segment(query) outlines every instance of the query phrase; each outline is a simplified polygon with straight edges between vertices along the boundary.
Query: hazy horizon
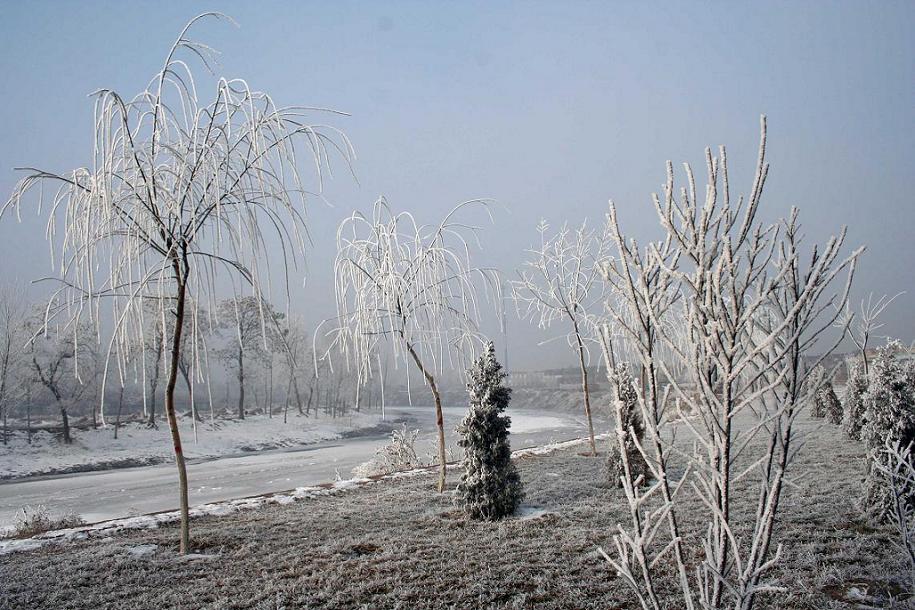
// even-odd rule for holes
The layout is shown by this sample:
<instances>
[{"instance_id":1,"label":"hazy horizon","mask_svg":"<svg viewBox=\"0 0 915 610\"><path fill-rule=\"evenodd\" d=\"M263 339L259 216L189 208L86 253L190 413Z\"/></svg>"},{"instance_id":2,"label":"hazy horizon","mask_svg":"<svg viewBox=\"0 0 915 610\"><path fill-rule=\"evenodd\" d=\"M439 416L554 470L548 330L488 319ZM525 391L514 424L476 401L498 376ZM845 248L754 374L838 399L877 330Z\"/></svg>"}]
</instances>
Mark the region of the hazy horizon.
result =
<instances>
[{"instance_id":1,"label":"hazy horizon","mask_svg":"<svg viewBox=\"0 0 915 610\"><path fill-rule=\"evenodd\" d=\"M193 36L221 51L219 75L243 78L284 105L300 104L346 111L350 117L319 117L346 132L356 148L355 181L340 163L324 194L332 207L313 203L308 213L313 244L308 253L307 284L293 288L292 309L311 325L334 314L331 267L336 226L355 209L367 211L380 195L424 222L435 222L456 203L478 197L493 199L494 222L483 229L481 265L495 265L509 278L538 237L536 226L541 217L553 224L601 221L610 198L618 205L623 226L643 241L659 234L650 196L665 180L665 160L688 161L704 177L703 149L726 144L735 192L748 192L756 153L759 114L768 115L770 169L762 216L775 220L797 204L811 246L848 224L847 251L865 244L852 299L909 290L888 309L881 335L915 339L912 227L915 84L915 10L905 2L780 5L788 10L770 11L768 6L678 5L529 4L468 3L433 6L413 4L220 4L219 9L237 20L239 28L223 23L203 23ZM91 162L92 91L106 86L131 96L144 88L187 19L211 6L169 3L152 11L148 5L89 2L77 4L30 3L6 6L0 63L12 87L0 100L3 121L0 152L0 191L5 201L17 179L13 166L34 166L62 172ZM0 221L0 282L28 281L50 273L43 218L25 213L22 225L7 217ZM510 315L508 340L514 369L543 369L573 365L574 357L562 341L538 344L565 331L559 326L545 332Z\"/></svg>"}]
</instances>

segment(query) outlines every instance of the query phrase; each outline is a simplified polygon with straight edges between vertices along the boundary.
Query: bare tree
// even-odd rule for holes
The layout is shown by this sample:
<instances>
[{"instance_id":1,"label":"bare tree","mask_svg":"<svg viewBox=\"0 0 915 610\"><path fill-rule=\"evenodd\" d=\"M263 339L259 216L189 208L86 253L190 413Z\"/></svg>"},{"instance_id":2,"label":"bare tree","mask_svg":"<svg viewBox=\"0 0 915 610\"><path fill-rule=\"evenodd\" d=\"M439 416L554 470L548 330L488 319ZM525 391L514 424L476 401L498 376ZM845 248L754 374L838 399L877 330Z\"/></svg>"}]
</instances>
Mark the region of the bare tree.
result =
<instances>
[{"instance_id":1,"label":"bare tree","mask_svg":"<svg viewBox=\"0 0 915 610\"><path fill-rule=\"evenodd\" d=\"M765 123L762 119L758 161L750 197L731 203L725 150L716 159L706 150L708 178L703 202L699 198L690 166L686 166L688 186L676 193L671 163L663 196L653 198L665 238L642 251L622 235L613 204L608 218L619 257L604 268L624 306L621 312L611 309L612 320L648 369L648 400L641 400L647 437L655 447L640 446L656 484L643 491L623 480L631 510L632 522L615 536L616 557L605 556L634 589L643 608L660 608L657 564L672 551L677 567L678 582L685 608L752 608L758 594L775 586L765 578L780 557L780 546L771 550L779 503L791 459L801 444L792 425L806 400L804 378L809 371L802 357L837 319L823 312L844 307L859 250L842 259L844 231L802 259L796 210L783 223L785 237L780 239L778 225L763 225L756 217L768 169L765 159ZM686 570L684 539L678 519L688 489L707 507L707 534L689 554L701 558L696 570ZM754 505L738 509L737 487L752 479L760 487ZM662 437L662 428L684 430L694 442L691 452ZM736 517L743 514L755 515L749 529L736 527ZM671 464L684 461L686 474L673 481ZM658 537L662 521L669 521L669 541ZM847 278L833 291L833 282L843 274ZM653 330L654 342L645 339Z\"/></svg>"},{"instance_id":2,"label":"bare tree","mask_svg":"<svg viewBox=\"0 0 915 610\"><path fill-rule=\"evenodd\" d=\"M49 328L43 312L37 309L27 320L25 326L28 333L27 353L32 374L39 385L45 389L52 397L61 417L62 439L65 444L71 444L70 409L80 400L94 379L84 378L80 372L91 371L96 367L91 361L96 354L92 348L94 339L91 327L86 323L73 323L70 328Z\"/></svg>"},{"instance_id":3,"label":"bare tree","mask_svg":"<svg viewBox=\"0 0 915 610\"><path fill-rule=\"evenodd\" d=\"M463 360L478 345L479 293L498 289L499 284L493 271L472 266L468 239L474 239L478 228L457 221L457 214L472 205L481 205L479 201L466 202L456 207L436 226L419 225L408 212L394 213L383 198L375 203L371 218L357 212L342 222L337 233L338 250L335 262L337 316L330 349L336 346L355 364L358 383L362 384L373 370L372 365L384 343L392 347L395 361L412 361L428 385L434 398L438 433L439 474L438 491L445 490L446 456L441 396L435 378L447 364L452 369L463 369Z\"/></svg>"},{"instance_id":4,"label":"bare tree","mask_svg":"<svg viewBox=\"0 0 915 610\"><path fill-rule=\"evenodd\" d=\"M564 320L571 326L567 338L570 346L576 350L580 369L584 407L588 425L591 454L597 456L591 410L587 366L589 355L586 343L594 336L592 320L589 314L602 305L606 297L599 263L607 258L611 244L608 232L589 229L586 221L574 230L564 224L555 235L548 235L549 226L542 220L538 226L540 237L540 248L528 250L529 257L524 268L518 272L519 279L512 282L512 290L521 317L537 322L540 328L549 328L555 321Z\"/></svg>"},{"instance_id":5,"label":"bare tree","mask_svg":"<svg viewBox=\"0 0 915 610\"><path fill-rule=\"evenodd\" d=\"M24 375L27 362L24 356L23 348L27 340L24 325L26 317L26 306L13 287L0 289L0 417L3 426L2 439L4 446L8 441L8 417L13 400L20 398L25 387Z\"/></svg>"},{"instance_id":6,"label":"bare tree","mask_svg":"<svg viewBox=\"0 0 915 610\"><path fill-rule=\"evenodd\" d=\"M349 142L335 129L310 125L307 119L314 109L277 106L269 95L252 90L244 80L216 79L213 101L202 104L197 95L203 83L179 55L186 53L212 72L214 51L188 37L189 30L203 18L224 16L207 12L191 20L170 49L162 67L144 91L130 99L106 88L96 92L92 166L64 174L29 168L2 211L19 210L26 194L36 191L51 204L48 238L54 241L57 213L62 213L64 230L59 263L61 287L52 297L50 309L101 324L101 302L108 302L114 324L106 360L127 352L113 347L143 341L143 301L153 299L164 329L166 317L174 320L166 351L165 407L178 468L181 514L181 552L187 552L189 543L187 477L175 406L175 391L187 317L191 317L191 340L186 344L194 359L199 358L199 305L212 309L217 275L224 270L239 275L258 297L274 271L270 260L280 260L279 271L288 287L288 273L305 251L306 231L302 205L307 195L299 166L302 152L311 160L319 185L332 153L351 158ZM58 190L34 187L56 182ZM273 244L276 256L267 257L268 244Z\"/></svg>"},{"instance_id":7,"label":"bare tree","mask_svg":"<svg viewBox=\"0 0 915 610\"><path fill-rule=\"evenodd\" d=\"M288 420L288 411L290 403L294 400L298 413L304 416L302 392L300 388L300 376L305 375L310 375L316 380L315 368L310 361L312 355L307 348L308 340L308 334L303 324L300 320L292 318L286 320L281 332L285 349L280 351L284 357L282 362L286 369L287 383L285 394L283 416L285 424ZM309 383L310 392L313 392L313 385Z\"/></svg>"},{"instance_id":8,"label":"bare tree","mask_svg":"<svg viewBox=\"0 0 915 610\"><path fill-rule=\"evenodd\" d=\"M245 418L245 403L246 363L250 369L252 364L263 364L267 362L270 354L281 340L278 323L285 316L275 311L271 305L255 297L244 297L225 300L219 303L219 321L217 328L223 333L228 335L226 344L216 352L229 368L234 370L238 383L238 397L237 414L240 420Z\"/></svg>"},{"instance_id":9,"label":"bare tree","mask_svg":"<svg viewBox=\"0 0 915 610\"><path fill-rule=\"evenodd\" d=\"M859 312L857 316L851 311L850 304L846 303L836 321L837 326L848 329L848 334L859 351L863 362L865 376L869 375L869 361L867 350L869 341L876 332L885 325L879 320L884 312L894 300L905 293L900 292L890 297L884 294L874 302L874 294L870 292L866 299L862 299L859 306Z\"/></svg>"},{"instance_id":10,"label":"bare tree","mask_svg":"<svg viewBox=\"0 0 915 610\"><path fill-rule=\"evenodd\" d=\"M142 304L146 326L143 333L144 338L142 342L142 376L145 381L143 385L143 399L144 413L149 417L147 422L150 427L156 427L156 415L157 393L160 384L166 341L170 335L169 329L162 326L170 323L170 319L162 320L157 314L161 306L153 299L147 299Z\"/></svg>"}]
</instances>

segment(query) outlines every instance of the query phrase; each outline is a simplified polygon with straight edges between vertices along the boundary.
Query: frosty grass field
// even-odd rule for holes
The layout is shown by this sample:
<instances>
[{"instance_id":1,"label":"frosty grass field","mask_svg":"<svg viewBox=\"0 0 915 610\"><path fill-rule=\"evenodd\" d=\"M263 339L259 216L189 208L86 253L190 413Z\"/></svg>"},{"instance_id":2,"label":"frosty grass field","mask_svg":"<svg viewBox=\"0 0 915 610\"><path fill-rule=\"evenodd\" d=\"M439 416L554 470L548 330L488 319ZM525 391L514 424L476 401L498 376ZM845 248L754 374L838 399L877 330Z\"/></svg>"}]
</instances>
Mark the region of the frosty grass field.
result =
<instances>
[{"instance_id":1,"label":"frosty grass field","mask_svg":"<svg viewBox=\"0 0 915 610\"><path fill-rule=\"evenodd\" d=\"M608 548L616 521L625 521L628 511L622 491L601 485L605 460L581 455L586 445L580 444L550 453L516 456L527 495L517 516L496 523L468 521L452 503L450 494L433 494L434 476L396 477L372 484L346 485L286 502L260 504L252 509L194 518L195 536L191 556L178 556L174 523L162 523L158 528L120 531L0 557L5 577L0 585L0 608L97 608L121 605L128 585L132 608L442 608L447 607L634 608L628 587L617 579L597 548ZM785 493L783 518L776 536L786 545L776 578L787 590L763 596L760 608L847 608L856 603L879 605L903 590L906 568L891 546L891 530L867 526L854 502L861 480L862 444L844 439L837 428L806 418L798 426L811 435L795 466L808 474ZM688 525L690 535L698 534L699 520ZM457 473L449 471L448 488L453 489ZM670 607L676 607L676 593L668 590ZM67 579L54 577L65 570Z\"/></svg>"}]
</instances>

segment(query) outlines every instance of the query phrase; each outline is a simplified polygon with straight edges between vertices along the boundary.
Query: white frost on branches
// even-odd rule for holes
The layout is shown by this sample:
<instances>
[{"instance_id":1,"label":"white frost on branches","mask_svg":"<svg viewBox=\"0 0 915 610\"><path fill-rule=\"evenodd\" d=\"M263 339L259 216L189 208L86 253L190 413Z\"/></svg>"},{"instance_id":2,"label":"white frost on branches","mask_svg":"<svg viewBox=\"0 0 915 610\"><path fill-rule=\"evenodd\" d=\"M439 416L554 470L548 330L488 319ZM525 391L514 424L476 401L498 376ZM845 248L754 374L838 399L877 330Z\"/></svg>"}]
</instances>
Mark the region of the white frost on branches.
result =
<instances>
[{"instance_id":1,"label":"white frost on branches","mask_svg":"<svg viewBox=\"0 0 915 610\"><path fill-rule=\"evenodd\" d=\"M551 327L553 323L563 321L570 325L566 338L569 346L575 350L579 361L585 410L589 428L589 438L592 455L596 455L586 363L591 359L587 344L595 339L594 314L603 304L606 294L600 263L609 257L611 240L606 226L600 230L590 229L585 222L573 229L564 223L555 234L549 235L549 225L542 219L537 228L540 235L540 247L527 250L528 259L511 286L519 317L529 320L543 329Z\"/></svg>"},{"instance_id":2,"label":"white frost on branches","mask_svg":"<svg viewBox=\"0 0 915 610\"><path fill-rule=\"evenodd\" d=\"M474 200L457 205L438 225L419 225L409 212L394 212L383 197L374 204L371 216L356 212L342 222L337 233L337 255L334 263L337 316L330 332L331 342L325 356L335 347L355 366L359 383L363 384L373 371L372 365L388 347L391 351L395 362L413 362L432 391L436 405L439 440L440 473L439 488L443 489L446 463L441 402L435 378L446 369L462 371L466 359L482 343L478 327L481 299L499 303L500 284L495 270L476 267L471 263L471 245L479 246L477 239L479 227L459 221L460 213L472 207L486 208L485 202Z\"/></svg>"},{"instance_id":3,"label":"white frost on branches","mask_svg":"<svg viewBox=\"0 0 915 610\"><path fill-rule=\"evenodd\" d=\"M348 140L336 128L310 123L315 108L277 105L268 94L250 88L245 80L217 78L210 101L200 101L200 85L189 60L197 60L212 74L216 51L187 36L194 25L205 18L228 19L219 13L206 13L192 19L169 50L162 67L145 90L130 98L108 88L95 91L92 164L63 174L30 167L0 212L19 211L28 194L35 193L40 207L48 207L47 233L60 285L50 300L46 317L59 319L70 332L84 319L93 322L100 341L105 317L113 322L106 352L105 380L111 375L108 364L114 361L119 380L123 385L128 353L145 342L147 331L168 334L166 408L173 434L183 489L186 485L173 402L174 385L182 349L190 352L188 360L196 375L207 369L202 365L201 308L215 312L217 278L223 271L240 277L259 301L270 288L273 274L277 269L288 289L289 271L303 258L307 235L303 206L307 197L305 161L319 189L332 157L340 154L348 163L353 155ZM153 302L155 324L148 324L146 302ZM187 546L186 526L182 534L182 550ZM186 325L189 338L181 337Z\"/></svg>"},{"instance_id":4,"label":"white frost on branches","mask_svg":"<svg viewBox=\"0 0 915 610\"><path fill-rule=\"evenodd\" d=\"M809 372L802 357L836 320L845 303L859 250L843 258L844 231L803 256L796 209L779 225L764 225L756 218L768 169L765 159L766 131L763 117L756 171L749 197L731 201L726 152L722 146L716 158L706 149L707 184L702 197L691 168L685 164L687 185L676 190L672 165L668 161L666 186L653 200L664 235L643 249L622 234L612 202L608 219L618 256L603 267L617 299L608 304L609 326L626 343L642 367L641 410L647 433L638 448L655 483L644 490L621 478L630 509L630 524L617 528L614 556L604 555L633 589L642 608L660 609L661 563L672 561L684 608L751 608L758 594L778 587L766 578L782 553L773 536L782 489L789 484L787 469L801 442L793 425L806 399L805 380ZM682 531L688 493L699 499L706 508L704 535L696 539ZM759 487L753 505L738 509L736 487L744 484ZM748 530L738 531L734 518L748 512L756 516ZM671 427L692 439L692 452L671 439ZM697 557L698 565L687 568L689 556ZM613 351L604 339L609 366Z\"/></svg>"}]
</instances>

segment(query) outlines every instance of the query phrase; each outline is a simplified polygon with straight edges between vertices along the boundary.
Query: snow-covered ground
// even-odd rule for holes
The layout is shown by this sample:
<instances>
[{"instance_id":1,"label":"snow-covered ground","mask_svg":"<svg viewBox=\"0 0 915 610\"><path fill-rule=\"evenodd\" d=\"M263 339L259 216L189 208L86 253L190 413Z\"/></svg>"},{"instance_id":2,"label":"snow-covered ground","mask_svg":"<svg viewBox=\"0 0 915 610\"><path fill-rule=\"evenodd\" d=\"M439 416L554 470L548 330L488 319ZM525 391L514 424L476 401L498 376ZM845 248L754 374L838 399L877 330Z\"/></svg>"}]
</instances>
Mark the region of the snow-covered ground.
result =
<instances>
[{"instance_id":1,"label":"snow-covered ground","mask_svg":"<svg viewBox=\"0 0 915 610\"><path fill-rule=\"evenodd\" d=\"M12 433L7 446L0 445L0 479L11 479L39 475L65 473L161 463L173 460L171 439L167 424L162 421L157 429L133 423L120 427L117 440L113 438L113 427L72 431L73 443L69 446L62 443L59 436L43 430L33 434L32 443L28 444L24 432ZM355 413L341 418L292 416L284 425L282 418L253 415L243 420L222 420L199 422L196 442L190 420L180 421L184 453L188 459L208 459L264 450L294 447L340 438L343 434L378 426L382 421L379 413ZM571 426L568 418L532 413L512 412L512 433L521 433L545 429L559 429Z\"/></svg>"},{"instance_id":2,"label":"snow-covered ground","mask_svg":"<svg viewBox=\"0 0 915 610\"><path fill-rule=\"evenodd\" d=\"M349 479L342 479L320 486L299 487L287 493L278 493L199 505L190 510L191 518L206 516L225 516L240 511L258 509L270 504L286 504L335 494L385 480L399 480L410 477L436 475L437 469L424 467L389 474L372 479L356 477ZM86 539L90 537L108 537L132 530L143 529L154 529L165 524L177 522L180 518L179 510L104 521L88 525L47 532L25 539L7 539L13 532L13 526L0 526L0 556L20 551L29 551L45 545ZM586 437L567 441L549 443L536 447L514 451L511 455L515 458L547 455L587 443ZM563 419L546 416L526 416L524 433L536 430L538 425L547 425L553 418L564 424ZM539 518L547 513L544 509L525 505L518 509L518 516L523 519ZM459 468L460 463L447 465L449 472ZM145 553L154 549L137 547L136 553ZM596 437L604 441L609 435L605 434Z\"/></svg>"},{"instance_id":3,"label":"snow-covered ground","mask_svg":"<svg viewBox=\"0 0 915 610\"><path fill-rule=\"evenodd\" d=\"M0 480L29 476L161 463L173 459L172 444L167 424L163 421L156 429L133 423L120 427L117 440L113 438L113 427L72 431L73 443L65 446L58 435L43 431L33 434L32 443L28 444L24 433L14 433L6 446L0 445ZM341 418L291 416L286 424L280 416L251 415L244 420L222 420L199 422L196 442L191 422L185 419L180 422L184 453L188 459L207 459L261 450L294 447L338 438L345 433L376 426L382 421L379 413L355 413Z\"/></svg>"},{"instance_id":4,"label":"snow-covered ground","mask_svg":"<svg viewBox=\"0 0 915 610\"><path fill-rule=\"evenodd\" d=\"M220 458L191 460L188 467L190 502L193 507L264 494L277 493L349 478L353 468L372 458L380 447L389 442L391 429L403 421L411 429L420 429L417 450L423 458L434 459L436 435L434 409L430 406L388 407L386 426L359 430L339 440L322 441L303 445L238 454L240 446L251 448L257 443L274 448L282 438L291 438L288 429L310 423L327 424L334 420L291 420L285 428L279 420L276 429L258 419L257 425L265 425L269 428L258 432L243 430L244 443L236 436L228 455ZM167 436L161 436L162 450L167 458L159 464L132 468L117 468L63 475L0 482L0 528L13 523L23 506L44 505L53 515L78 514L88 523L177 509L176 473ZM512 449L522 450L586 435L587 427L583 418L564 412L523 410L519 412L510 409ZM444 408L447 454L457 460L460 455L455 429L465 414L467 408ZM45 447L49 450L32 457L45 465L58 459L51 451L68 451L55 440ZM609 421L596 417L595 429L601 433L609 428ZM194 449L191 435L185 434L188 454ZM207 437L202 428L197 456ZM256 421L251 419L237 426L242 428ZM307 437L303 436L292 437L300 441ZM365 425L378 420L366 420Z\"/></svg>"}]
</instances>

